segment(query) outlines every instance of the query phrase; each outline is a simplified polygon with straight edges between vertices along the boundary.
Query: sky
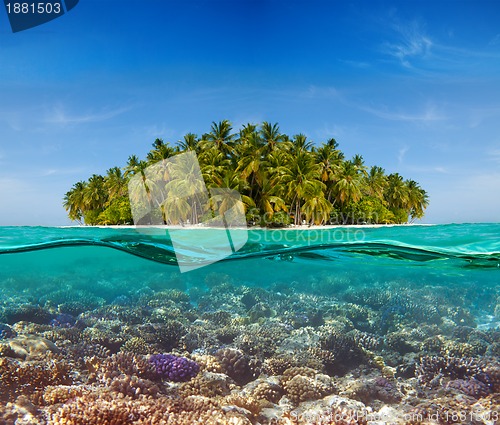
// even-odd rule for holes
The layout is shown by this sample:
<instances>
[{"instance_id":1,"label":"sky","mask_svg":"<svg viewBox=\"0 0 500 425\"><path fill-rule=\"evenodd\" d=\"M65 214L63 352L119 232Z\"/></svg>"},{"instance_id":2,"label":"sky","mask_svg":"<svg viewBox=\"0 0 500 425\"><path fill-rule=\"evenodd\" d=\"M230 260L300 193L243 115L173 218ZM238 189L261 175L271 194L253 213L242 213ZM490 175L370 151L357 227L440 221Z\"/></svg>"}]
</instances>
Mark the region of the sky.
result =
<instances>
[{"instance_id":1,"label":"sky","mask_svg":"<svg viewBox=\"0 0 500 425\"><path fill-rule=\"evenodd\" d=\"M360 153L368 166L375 165L417 181L429 193L430 203L423 223L476 222L500 222L500 3L496 1L465 1L201 0L83 0L66 15L29 30L12 33L5 10L0 9L0 225L69 225L62 203L63 196L74 183L115 166L125 166L129 155L144 157L157 137L174 144L190 131L200 135L209 131L212 121L230 120L236 130L245 123L278 122L282 132L291 135L303 133L317 145L334 136L347 158Z\"/></svg>"}]
</instances>

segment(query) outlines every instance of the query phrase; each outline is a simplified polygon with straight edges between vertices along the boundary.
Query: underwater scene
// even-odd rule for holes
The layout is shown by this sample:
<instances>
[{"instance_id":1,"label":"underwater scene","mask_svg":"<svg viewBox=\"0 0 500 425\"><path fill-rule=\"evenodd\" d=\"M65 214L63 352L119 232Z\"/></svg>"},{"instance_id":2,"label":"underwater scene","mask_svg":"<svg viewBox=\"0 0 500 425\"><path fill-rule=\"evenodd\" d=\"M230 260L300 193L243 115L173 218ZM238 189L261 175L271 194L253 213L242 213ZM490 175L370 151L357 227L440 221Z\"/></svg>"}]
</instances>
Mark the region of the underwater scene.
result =
<instances>
[{"instance_id":1,"label":"underwater scene","mask_svg":"<svg viewBox=\"0 0 500 425\"><path fill-rule=\"evenodd\" d=\"M342 424L500 424L500 224L444 225L319 227L282 229L186 229L0 227L0 424L152 424L313 425ZM245 239L239 251L232 242ZM230 251L222 249L228 240Z\"/></svg>"}]
</instances>

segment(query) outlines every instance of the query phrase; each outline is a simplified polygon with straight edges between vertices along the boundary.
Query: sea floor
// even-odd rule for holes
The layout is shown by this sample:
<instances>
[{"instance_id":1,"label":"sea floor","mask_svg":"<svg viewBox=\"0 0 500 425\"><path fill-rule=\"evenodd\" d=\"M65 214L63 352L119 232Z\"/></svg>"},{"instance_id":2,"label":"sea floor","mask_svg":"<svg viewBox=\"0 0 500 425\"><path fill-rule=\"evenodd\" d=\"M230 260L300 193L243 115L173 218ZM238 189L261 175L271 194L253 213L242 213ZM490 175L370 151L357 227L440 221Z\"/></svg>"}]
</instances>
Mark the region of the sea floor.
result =
<instances>
[{"instance_id":1,"label":"sea floor","mask_svg":"<svg viewBox=\"0 0 500 425\"><path fill-rule=\"evenodd\" d=\"M196 286L186 287L178 273L128 289L106 281L97 281L90 288L77 280L65 283L45 281L36 288L24 291L22 279L3 280L0 307L0 423L9 424L281 424L387 424L391 423L500 424L500 331L497 326L499 312L498 286L464 287L437 284L413 287L405 281L388 281L377 286L353 286L344 278L325 275L257 286L244 286L225 273L211 272Z\"/></svg>"}]
</instances>

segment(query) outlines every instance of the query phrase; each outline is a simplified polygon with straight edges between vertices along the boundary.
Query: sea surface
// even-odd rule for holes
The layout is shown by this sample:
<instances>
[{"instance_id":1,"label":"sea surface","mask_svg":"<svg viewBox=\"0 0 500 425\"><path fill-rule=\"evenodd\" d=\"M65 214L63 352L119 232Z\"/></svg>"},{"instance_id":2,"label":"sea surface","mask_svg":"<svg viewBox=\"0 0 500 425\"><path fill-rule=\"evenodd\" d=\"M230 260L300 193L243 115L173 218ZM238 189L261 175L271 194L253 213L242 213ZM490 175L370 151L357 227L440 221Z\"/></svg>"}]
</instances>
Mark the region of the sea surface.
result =
<instances>
[{"instance_id":1,"label":"sea surface","mask_svg":"<svg viewBox=\"0 0 500 425\"><path fill-rule=\"evenodd\" d=\"M0 288L19 290L26 294L53 290L57 287L83 289L110 301L121 295L129 295L146 287L158 289L175 287L186 291L203 289L207 281L223 274L235 284L268 288L292 285L307 291L340 287L358 289L373 288L393 282L416 288L449 285L466 289L477 288L477 298L470 299L470 307L481 317L494 313L481 296L487 287L494 292L500 283L500 224L449 224L408 226L304 228L277 230L251 229L234 229L230 232L234 240L247 241L237 252L228 245L228 232L217 229L178 229L70 227L0 227Z\"/></svg>"}]
</instances>

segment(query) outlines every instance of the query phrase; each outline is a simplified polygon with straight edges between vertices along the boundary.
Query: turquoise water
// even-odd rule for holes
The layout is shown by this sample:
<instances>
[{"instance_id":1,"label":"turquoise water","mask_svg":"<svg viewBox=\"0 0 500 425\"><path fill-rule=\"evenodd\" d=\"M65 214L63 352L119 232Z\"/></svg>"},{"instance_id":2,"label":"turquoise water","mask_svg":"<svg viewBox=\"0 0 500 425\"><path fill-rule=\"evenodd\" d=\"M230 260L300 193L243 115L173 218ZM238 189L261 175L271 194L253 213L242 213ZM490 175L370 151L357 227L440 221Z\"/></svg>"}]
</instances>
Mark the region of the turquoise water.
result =
<instances>
[{"instance_id":1,"label":"turquoise water","mask_svg":"<svg viewBox=\"0 0 500 425\"><path fill-rule=\"evenodd\" d=\"M121 294L127 294L145 287L160 289L176 288L188 291L193 288L203 289L207 282L223 275L236 284L267 287L293 284L307 291L334 291L336 287L371 287L394 282L413 287L440 285L462 285L466 288L477 287L497 288L500 276L500 224L462 224L454 225L365 227L352 227L321 229L273 230L252 229L248 231L248 241L241 249L229 257L212 264L220 255L217 246L225 233L219 230L191 229L183 239L183 255L198 265L208 265L187 273L180 273L169 232L158 228L150 232L127 228L90 228L0 227L0 286L4 291L14 290L36 293L51 290L51 287L82 288L110 300ZM480 300L471 300L481 309Z\"/></svg>"},{"instance_id":2,"label":"turquoise water","mask_svg":"<svg viewBox=\"0 0 500 425\"><path fill-rule=\"evenodd\" d=\"M89 423L80 406L91 403L107 417L114 408L100 400L127 397L128 408L143 412L143 404L154 402L163 407L172 403L172 390L182 400L186 394L157 375L143 380L132 366L151 360L150 354L173 354L191 357L191 361L219 364L222 375L200 370L201 379L227 389L228 398L200 393L231 412L234 392L245 399L259 381L278 383L278 396L287 403L311 402L295 396L288 383L294 381L313 383L311 372L333 386L321 386L311 397L319 406L332 391L378 411L389 403L399 419L419 405L444 418L460 399L465 413L483 401L491 416L499 414L493 404L500 391L500 223L423 226L349 227L279 230L164 229L0 227L0 367L0 423L3 405L22 395L39 404L39 393L50 394L52 385L60 385L69 398L68 385L94 390L90 403L86 394L61 401L64 405L38 405L37 415L49 424L62 423L48 420L55 408L82 419L78 423L101 424L101 419ZM152 400L140 396L127 382L160 390ZM237 385L229 397L229 387L213 376L225 376ZM52 373L54 358L67 368L59 375ZM352 391L354 383L368 389L360 392ZM41 352L31 357L31 346L39 347ZM277 415L289 415L274 403ZM326 417L340 412L329 406ZM264 417L262 425L279 423ZM437 393L444 410L434 404ZM27 343L25 353L13 350ZM287 382L286 373L300 373ZM25 376L54 378L27 380ZM39 375L40 368L51 373Z\"/></svg>"}]
</instances>

